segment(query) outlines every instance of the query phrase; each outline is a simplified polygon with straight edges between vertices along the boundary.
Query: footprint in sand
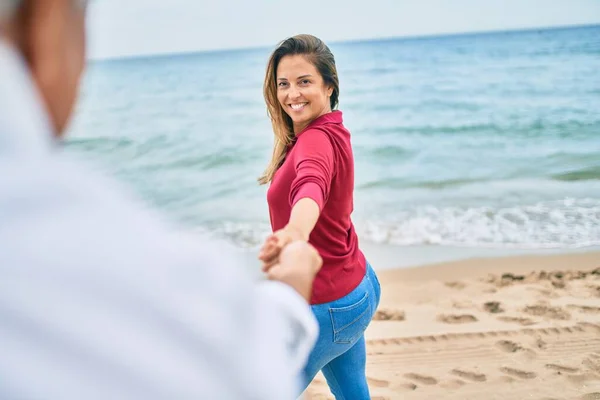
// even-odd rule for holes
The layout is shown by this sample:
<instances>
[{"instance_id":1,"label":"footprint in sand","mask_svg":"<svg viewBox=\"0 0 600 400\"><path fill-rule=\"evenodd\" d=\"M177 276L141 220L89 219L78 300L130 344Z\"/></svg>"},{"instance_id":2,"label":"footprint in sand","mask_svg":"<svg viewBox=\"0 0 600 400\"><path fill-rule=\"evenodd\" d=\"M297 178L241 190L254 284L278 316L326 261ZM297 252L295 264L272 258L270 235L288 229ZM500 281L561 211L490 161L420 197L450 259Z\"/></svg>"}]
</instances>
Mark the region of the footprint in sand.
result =
<instances>
[{"instance_id":1,"label":"footprint in sand","mask_svg":"<svg viewBox=\"0 0 600 400\"><path fill-rule=\"evenodd\" d=\"M478 373L466 371L458 369L453 369L450 373L461 378L475 382L483 382L487 380L486 375Z\"/></svg>"},{"instance_id":2,"label":"footprint in sand","mask_svg":"<svg viewBox=\"0 0 600 400\"><path fill-rule=\"evenodd\" d=\"M513 377L517 377L523 379L533 379L537 377L537 376L534 372L530 372L516 369L508 367L503 367L499 370L508 375Z\"/></svg>"},{"instance_id":3,"label":"footprint in sand","mask_svg":"<svg viewBox=\"0 0 600 400\"><path fill-rule=\"evenodd\" d=\"M496 318L500 321L510 323L516 323L522 326L530 326L536 324L537 322L531 319L527 318L513 317L503 316Z\"/></svg>"},{"instance_id":4,"label":"footprint in sand","mask_svg":"<svg viewBox=\"0 0 600 400\"><path fill-rule=\"evenodd\" d=\"M600 307L591 306L579 305L571 304L567 306L570 309L578 310L579 311L588 314L600 314Z\"/></svg>"},{"instance_id":5,"label":"footprint in sand","mask_svg":"<svg viewBox=\"0 0 600 400\"><path fill-rule=\"evenodd\" d=\"M537 354L536 352L530 349L525 348L517 343L510 341L504 340L496 343L497 348L504 352L511 353L521 353L527 358L532 359L536 358Z\"/></svg>"},{"instance_id":6,"label":"footprint in sand","mask_svg":"<svg viewBox=\"0 0 600 400\"><path fill-rule=\"evenodd\" d=\"M374 387L388 387L390 384L390 382L385 380L381 380L373 378L368 377L367 380L369 385L373 386Z\"/></svg>"},{"instance_id":7,"label":"footprint in sand","mask_svg":"<svg viewBox=\"0 0 600 400\"><path fill-rule=\"evenodd\" d=\"M556 364L546 364L545 367L552 370L556 371L559 374L564 373L568 373L570 374L578 372L580 370L577 368L569 367Z\"/></svg>"},{"instance_id":8,"label":"footprint in sand","mask_svg":"<svg viewBox=\"0 0 600 400\"><path fill-rule=\"evenodd\" d=\"M422 384L429 385L435 385L438 383L437 379L436 379L432 377L418 374L414 373L406 373L408 374L404 374L404 377Z\"/></svg>"},{"instance_id":9,"label":"footprint in sand","mask_svg":"<svg viewBox=\"0 0 600 400\"><path fill-rule=\"evenodd\" d=\"M445 285L446 286L450 288L456 289L460 290L465 288L466 286L465 284L459 281L455 281L453 282L446 282Z\"/></svg>"},{"instance_id":10,"label":"footprint in sand","mask_svg":"<svg viewBox=\"0 0 600 400\"><path fill-rule=\"evenodd\" d=\"M587 368L597 373L600 373L600 357L596 356L595 354L591 354L591 355L583 360L582 364Z\"/></svg>"},{"instance_id":11,"label":"footprint in sand","mask_svg":"<svg viewBox=\"0 0 600 400\"><path fill-rule=\"evenodd\" d=\"M417 389L417 385L413 383L403 383L394 387L397 388L404 389L406 390L413 391Z\"/></svg>"},{"instance_id":12,"label":"footprint in sand","mask_svg":"<svg viewBox=\"0 0 600 400\"><path fill-rule=\"evenodd\" d=\"M517 343L510 341L503 340L496 343L496 347L505 352L509 352L512 353L525 349Z\"/></svg>"},{"instance_id":13,"label":"footprint in sand","mask_svg":"<svg viewBox=\"0 0 600 400\"><path fill-rule=\"evenodd\" d=\"M483 306L484 310L490 313L501 313L505 311L501 306L501 303L496 301L491 301L489 302L485 302Z\"/></svg>"},{"instance_id":14,"label":"footprint in sand","mask_svg":"<svg viewBox=\"0 0 600 400\"><path fill-rule=\"evenodd\" d=\"M530 315L544 317L551 319L562 320L568 320L571 318L571 314L559 307L555 307L544 305L531 305L526 307L522 310L526 313Z\"/></svg>"},{"instance_id":15,"label":"footprint in sand","mask_svg":"<svg viewBox=\"0 0 600 400\"><path fill-rule=\"evenodd\" d=\"M383 321L387 320L394 321L404 321L405 319L405 313L404 311L396 310L382 309L377 311L373 317L373 320L378 320Z\"/></svg>"},{"instance_id":16,"label":"footprint in sand","mask_svg":"<svg viewBox=\"0 0 600 400\"><path fill-rule=\"evenodd\" d=\"M506 273L501 275L502 276L498 279L495 275L490 278L490 283L494 283L498 286L501 287L510 285L516 282L521 282L525 280L525 276L523 275L517 275L509 273Z\"/></svg>"},{"instance_id":17,"label":"footprint in sand","mask_svg":"<svg viewBox=\"0 0 600 400\"><path fill-rule=\"evenodd\" d=\"M454 315L448 315L442 314L437 316L437 320L444 323L451 324L457 324L477 322L478 321L476 317L472 315L468 314Z\"/></svg>"},{"instance_id":18,"label":"footprint in sand","mask_svg":"<svg viewBox=\"0 0 600 400\"><path fill-rule=\"evenodd\" d=\"M545 350L547 347L547 343L543 341L539 336L538 339L537 337L534 344L538 349L542 350Z\"/></svg>"},{"instance_id":19,"label":"footprint in sand","mask_svg":"<svg viewBox=\"0 0 600 400\"><path fill-rule=\"evenodd\" d=\"M589 393L584 395L579 399L584 400L600 400L600 392L593 392L595 393Z\"/></svg>"}]
</instances>

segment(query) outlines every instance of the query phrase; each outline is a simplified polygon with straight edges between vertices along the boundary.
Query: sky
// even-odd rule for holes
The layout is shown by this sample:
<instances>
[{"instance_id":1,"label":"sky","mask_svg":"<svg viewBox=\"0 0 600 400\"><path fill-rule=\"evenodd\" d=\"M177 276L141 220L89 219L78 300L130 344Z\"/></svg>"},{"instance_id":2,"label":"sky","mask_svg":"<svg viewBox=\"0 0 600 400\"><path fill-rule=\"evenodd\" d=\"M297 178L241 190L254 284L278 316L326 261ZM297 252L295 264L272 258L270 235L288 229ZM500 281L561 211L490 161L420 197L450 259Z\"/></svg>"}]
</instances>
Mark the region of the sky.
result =
<instances>
[{"instance_id":1,"label":"sky","mask_svg":"<svg viewBox=\"0 0 600 400\"><path fill-rule=\"evenodd\" d=\"M97 0L91 2L88 15L89 49L90 58L97 59L141 55L252 47L273 47L281 40L298 33L309 33L317 36L329 43L350 40L533 28L593 24L600 24L600 0L303 0L299 2L263 0Z\"/></svg>"}]
</instances>

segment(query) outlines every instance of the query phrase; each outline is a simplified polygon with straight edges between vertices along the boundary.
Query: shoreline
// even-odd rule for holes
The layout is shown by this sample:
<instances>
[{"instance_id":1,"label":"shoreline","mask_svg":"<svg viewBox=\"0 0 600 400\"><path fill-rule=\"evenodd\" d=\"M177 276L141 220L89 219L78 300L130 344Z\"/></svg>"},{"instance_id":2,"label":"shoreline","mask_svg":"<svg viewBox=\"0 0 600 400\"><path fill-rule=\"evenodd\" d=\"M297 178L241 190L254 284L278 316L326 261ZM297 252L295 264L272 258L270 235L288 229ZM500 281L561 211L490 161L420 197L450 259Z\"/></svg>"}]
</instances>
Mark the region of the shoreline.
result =
<instances>
[{"instance_id":1,"label":"shoreline","mask_svg":"<svg viewBox=\"0 0 600 400\"><path fill-rule=\"evenodd\" d=\"M430 281L442 281L467 278L471 279L482 278L491 274L519 273L524 274L541 271L573 271L600 268L600 251L596 250L561 252L542 254L536 253L513 255L507 255L491 257L476 257L426 264L403 267L383 269L377 272L383 280Z\"/></svg>"},{"instance_id":2,"label":"shoreline","mask_svg":"<svg viewBox=\"0 0 600 400\"><path fill-rule=\"evenodd\" d=\"M552 256L576 254L598 253L600 258L600 246L595 246L576 248L555 248L543 249L539 248L531 249L470 247L421 245L417 246L399 246L384 244L377 244L369 242L361 242L360 247L372 266L378 271L391 270L409 268L425 267L435 264L464 261L474 259L485 259L530 256Z\"/></svg>"},{"instance_id":3,"label":"shoreline","mask_svg":"<svg viewBox=\"0 0 600 400\"><path fill-rule=\"evenodd\" d=\"M564 263L569 259L578 260L584 268L594 266L600 267L600 247L590 247L574 249L507 249L477 248L438 246L419 246L405 247L367 243L361 244L361 248L380 278L386 276L394 276L399 279L420 280L437 277L448 277L450 273L450 268L456 268L451 274L467 274L471 276L484 276L491 272L512 273L525 271L534 264L546 261L548 267L564 269L570 267ZM249 266L257 266L251 270L252 275L260 276L256 249L243 249L235 248L242 261Z\"/></svg>"}]
</instances>

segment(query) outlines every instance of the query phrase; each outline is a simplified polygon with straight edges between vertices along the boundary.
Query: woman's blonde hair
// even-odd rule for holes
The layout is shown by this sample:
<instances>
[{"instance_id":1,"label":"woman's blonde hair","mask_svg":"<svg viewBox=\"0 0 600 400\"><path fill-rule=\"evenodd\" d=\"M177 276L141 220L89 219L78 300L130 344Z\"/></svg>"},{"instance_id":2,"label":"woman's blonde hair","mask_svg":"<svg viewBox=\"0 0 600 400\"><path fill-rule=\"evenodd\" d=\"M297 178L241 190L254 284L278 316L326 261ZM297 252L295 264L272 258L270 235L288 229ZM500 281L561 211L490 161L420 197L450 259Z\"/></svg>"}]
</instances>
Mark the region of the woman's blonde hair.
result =
<instances>
[{"instance_id":1,"label":"woman's blonde hair","mask_svg":"<svg viewBox=\"0 0 600 400\"><path fill-rule=\"evenodd\" d=\"M274 174L284 161L289 145L293 143L295 137L291 118L285 113L277 98L277 78L276 73L280 60L286 55L303 55L312 63L320 74L325 84L331 86L333 90L330 99L331 110L335 110L338 104L339 92L339 81L334 57L330 50L323 41L312 35L300 34L282 41L272 54L268 62L263 90L269 116L272 124L274 135L274 147L271 160L262 175L258 180L260 184L266 184L272 181Z\"/></svg>"}]
</instances>

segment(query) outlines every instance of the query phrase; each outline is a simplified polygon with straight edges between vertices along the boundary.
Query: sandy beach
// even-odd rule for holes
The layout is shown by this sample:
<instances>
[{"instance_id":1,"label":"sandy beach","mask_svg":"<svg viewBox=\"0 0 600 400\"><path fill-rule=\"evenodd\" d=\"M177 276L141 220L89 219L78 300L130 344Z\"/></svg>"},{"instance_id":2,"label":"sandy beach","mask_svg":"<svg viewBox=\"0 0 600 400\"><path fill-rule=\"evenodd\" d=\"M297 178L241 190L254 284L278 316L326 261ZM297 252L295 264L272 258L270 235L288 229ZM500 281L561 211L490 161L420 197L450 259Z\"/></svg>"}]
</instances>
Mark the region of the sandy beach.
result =
<instances>
[{"instance_id":1,"label":"sandy beach","mask_svg":"<svg viewBox=\"0 0 600 400\"><path fill-rule=\"evenodd\" d=\"M401 268L379 272L382 288L382 298L379 310L367 332L368 346L367 373L373 399L484 399L587 400L600 399L600 252L589 252L563 255L507 257L458 261L411 268ZM333 399L322 375L318 375L305 393L305 399Z\"/></svg>"}]
</instances>

